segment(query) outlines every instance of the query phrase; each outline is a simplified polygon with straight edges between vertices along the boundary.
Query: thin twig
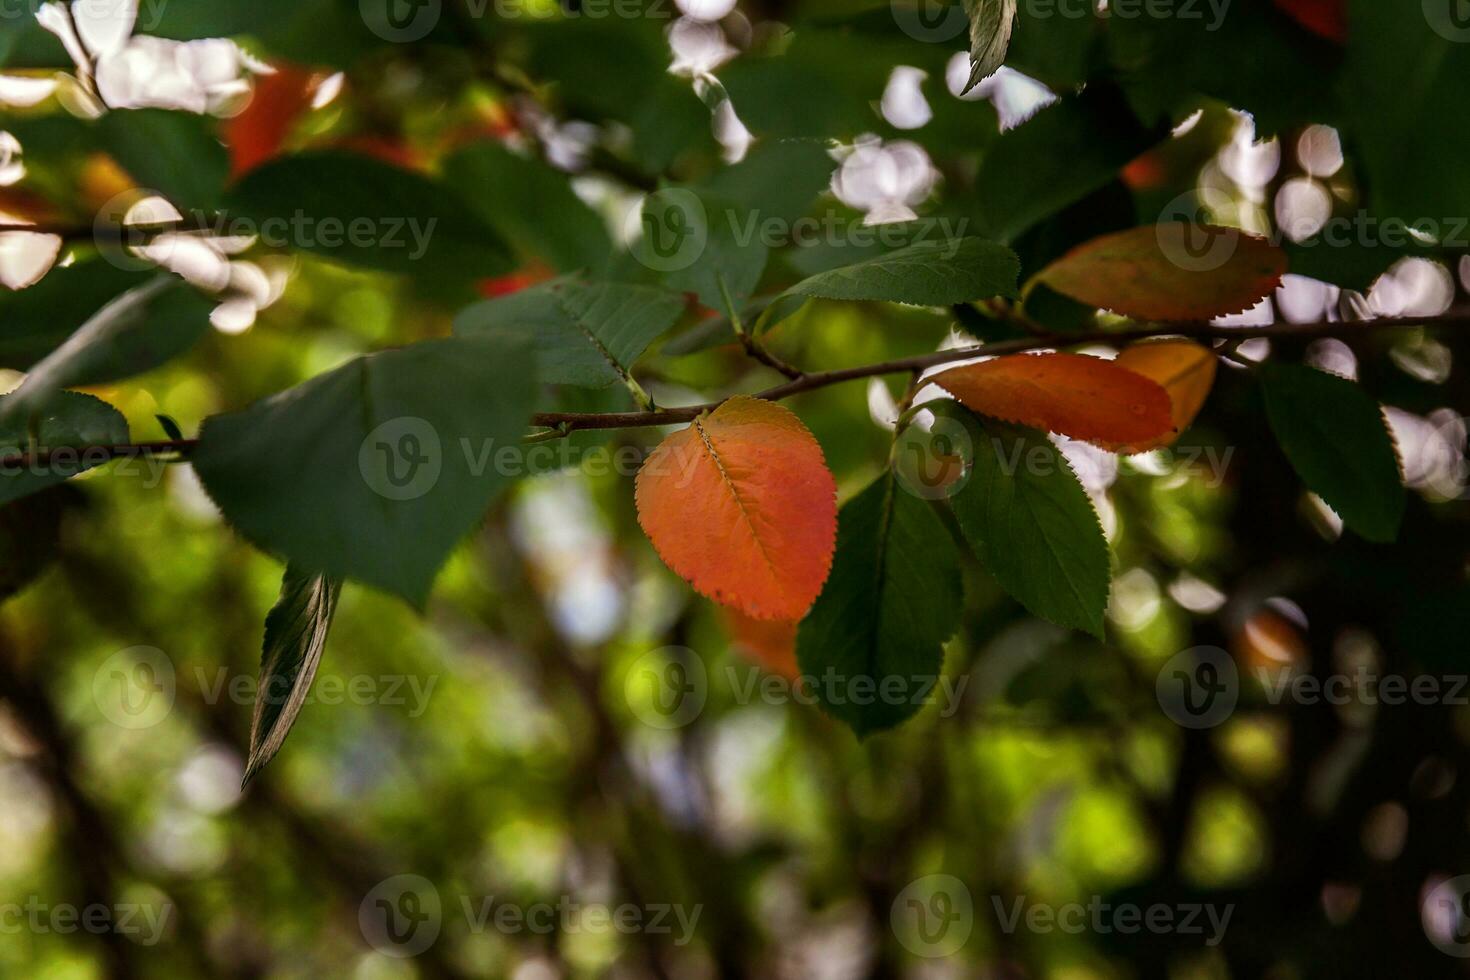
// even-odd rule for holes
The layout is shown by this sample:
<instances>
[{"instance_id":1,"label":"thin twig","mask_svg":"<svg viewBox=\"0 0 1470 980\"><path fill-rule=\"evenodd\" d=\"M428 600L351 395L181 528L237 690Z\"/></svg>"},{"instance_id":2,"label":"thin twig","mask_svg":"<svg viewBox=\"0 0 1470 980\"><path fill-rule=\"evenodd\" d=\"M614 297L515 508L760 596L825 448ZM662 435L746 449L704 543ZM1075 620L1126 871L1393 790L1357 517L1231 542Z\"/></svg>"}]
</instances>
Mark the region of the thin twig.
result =
<instances>
[{"instance_id":1,"label":"thin twig","mask_svg":"<svg viewBox=\"0 0 1470 980\"><path fill-rule=\"evenodd\" d=\"M1154 325L1135 329L1018 338L991 342L842 369L811 373L756 393L752 396L774 401L848 381L889 374L921 372L935 366L979 356L996 356L1049 348L1065 348L1097 343L1125 343L1173 335L1196 339L1308 338L1350 334L1385 329L1402 329L1470 323L1470 310L1430 317L1397 317L1347 322L1283 323L1234 327L1205 323ZM648 427L686 423L724 403L724 398L699 405L643 411L604 413L549 412L532 415L531 425L564 435L579 430ZM0 477L13 468L49 462L53 456L94 465L116 458L173 454L184 459L197 448L197 440L188 439L133 444L67 447L35 454L21 453L0 458Z\"/></svg>"}]
</instances>

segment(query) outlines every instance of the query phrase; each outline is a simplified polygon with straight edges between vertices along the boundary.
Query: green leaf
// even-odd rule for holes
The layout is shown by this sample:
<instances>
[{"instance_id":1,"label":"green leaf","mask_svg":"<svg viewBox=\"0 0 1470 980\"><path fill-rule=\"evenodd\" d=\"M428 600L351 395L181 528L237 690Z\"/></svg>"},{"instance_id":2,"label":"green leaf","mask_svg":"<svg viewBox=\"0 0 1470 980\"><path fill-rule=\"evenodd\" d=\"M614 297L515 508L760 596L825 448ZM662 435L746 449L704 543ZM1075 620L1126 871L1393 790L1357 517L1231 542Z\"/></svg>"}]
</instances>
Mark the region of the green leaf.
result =
<instances>
[{"instance_id":1,"label":"green leaf","mask_svg":"<svg viewBox=\"0 0 1470 980\"><path fill-rule=\"evenodd\" d=\"M655 287L614 283L586 283L565 279L540 284L500 298L479 302L459 312L454 321L456 335L473 336L496 330L525 335L536 343L539 378L545 382L595 387L630 378L630 366L655 338L672 327L686 306L682 295Z\"/></svg>"},{"instance_id":2,"label":"green leaf","mask_svg":"<svg viewBox=\"0 0 1470 980\"><path fill-rule=\"evenodd\" d=\"M643 206L644 235L635 248L635 255L645 266L664 273L663 282L669 289L696 294L702 305L723 312L726 307L720 280L736 302L743 305L755 291L768 261L769 250L760 233L761 212L738 205L698 196L681 188L671 188L649 195ZM671 254L664 245L677 245Z\"/></svg>"},{"instance_id":3,"label":"green leaf","mask_svg":"<svg viewBox=\"0 0 1470 980\"><path fill-rule=\"evenodd\" d=\"M47 569L56 556L63 517L67 510L79 505L83 495L72 486L57 486L0 507L0 601L19 593Z\"/></svg>"},{"instance_id":4,"label":"green leaf","mask_svg":"<svg viewBox=\"0 0 1470 980\"><path fill-rule=\"evenodd\" d=\"M922 241L879 256L811 276L788 289L787 294L843 300L873 300L932 306L948 305L996 296L1015 297L1019 263L1013 252L1004 246L980 238L971 237L944 241Z\"/></svg>"},{"instance_id":5,"label":"green leaf","mask_svg":"<svg viewBox=\"0 0 1470 980\"><path fill-rule=\"evenodd\" d=\"M187 350L207 331L213 303L173 274L159 274L111 300L83 323L63 343L30 367L27 377L0 412L0 422L60 389L98 384L132 376L161 365Z\"/></svg>"},{"instance_id":6,"label":"green leaf","mask_svg":"<svg viewBox=\"0 0 1470 980\"><path fill-rule=\"evenodd\" d=\"M943 667L943 644L957 627L962 597L956 547L930 502L900 489L891 472L881 477L840 509L836 551L829 580L798 630L797 653L802 675L809 677L825 710L849 725L860 736L899 724L921 707L914 701L922 686L936 684ZM881 692L885 683L902 688L903 696L871 696L862 704L864 688Z\"/></svg>"},{"instance_id":7,"label":"green leaf","mask_svg":"<svg viewBox=\"0 0 1470 980\"><path fill-rule=\"evenodd\" d=\"M997 241L1010 242L1028 228L1107 184L1133 159L1154 144L1168 137L1167 129L1152 130L1143 128L1116 90L1101 83L1093 83L1079 96L1067 97L1039 111L1034 117L1001 135L984 155L976 181L982 215L981 231Z\"/></svg>"},{"instance_id":8,"label":"green leaf","mask_svg":"<svg viewBox=\"0 0 1470 980\"><path fill-rule=\"evenodd\" d=\"M517 446L528 424L535 387L533 353L524 339L498 334L429 341L361 357L240 412L205 419L192 461L204 485L229 522L259 546L335 578L352 578L400 594L421 607L438 569L455 543L472 527L513 475L495 464L498 451Z\"/></svg>"},{"instance_id":9,"label":"green leaf","mask_svg":"<svg viewBox=\"0 0 1470 980\"><path fill-rule=\"evenodd\" d=\"M126 419L116 409L93 396L74 392L62 391L47 393L27 402L21 410L12 409L20 395L15 393L0 396L0 461L0 505L56 485L107 460L100 455L74 452L81 447L120 445L130 441ZM16 458L25 454L25 462Z\"/></svg>"},{"instance_id":10,"label":"green leaf","mask_svg":"<svg viewBox=\"0 0 1470 980\"><path fill-rule=\"evenodd\" d=\"M300 712L318 668L340 594L341 582L323 574L308 572L295 565L287 565L278 600L266 617L257 697L252 720L249 756L241 787L245 786L276 755Z\"/></svg>"},{"instance_id":11,"label":"green leaf","mask_svg":"<svg viewBox=\"0 0 1470 980\"><path fill-rule=\"evenodd\" d=\"M1289 461L1306 486L1322 498L1343 520L1345 524L1370 541L1385 543L1396 539L1406 497L1395 447L1379 404L1356 383L1301 365L1268 363L1259 368L1268 421Z\"/></svg>"},{"instance_id":12,"label":"green leaf","mask_svg":"<svg viewBox=\"0 0 1470 980\"><path fill-rule=\"evenodd\" d=\"M226 196L232 216L244 217L267 245L284 245L369 268L414 276L464 280L501 274L513 267L510 251L498 234L450 186L364 156L340 151L320 151L277 158L249 172Z\"/></svg>"},{"instance_id":13,"label":"green leaf","mask_svg":"<svg viewBox=\"0 0 1470 980\"><path fill-rule=\"evenodd\" d=\"M1017 14L1017 0L964 0L969 23L971 71L962 92L966 92L999 69L1005 60Z\"/></svg>"},{"instance_id":14,"label":"green leaf","mask_svg":"<svg viewBox=\"0 0 1470 980\"><path fill-rule=\"evenodd\" d=\"M967 541L1001 586L1033 614L1064 627L1084 630L1102 639L1110 579L1110 558L1107 542L1088 495L1065 458L1043 432L989 420L982 421L961 406L948 404L932 408L962 422L971 439L968 478L952 498L953 510Z\"/></svg>"},{"instance_id":15,"label":"green leaf","mask_svg":"<svg viewBox=\"0 0 1470 980\"><path fill-rule=\"evenodd\" d=\"M28 370L63 342L112 299L131 288L150 281L150 274L122 269L100 258L94 258L65 267L54 268L36 284L18 291L0 290L0 367Z\"/></svg>"},{"instance_id":16,"label":"green leaf","mask_svg":"<svg viewBox=\"0 0 1470 980\"><path fill-rule=\"evenodd\" d=\"M167 415L161 414L156 414L155 417L168 438L175 441L181 441L185 438L176 420Z\"/></svg>"},{"instance_id":17,"label":"green leaf","mask_svg":"<svg viewBox=\"0 0 1470 980\"><path fill-rule=\"evenodd\" d=\"M444 174L486 220L513 241L521 242L558 272L585 271L595 273L603 269L613 249L605 221L574 193L568 176L537 160L523 157L496 143L482 142L456 152L444 162Z\"/></svg>"},{"instance_id":18,"label":"green leaf","mask_svg":"<svg viewBox=\"0 0 1470 980\"><path fill-rule=\"evenodd\" d=\"M102 146L141 187L159 192L182 211L195 210L212 211L218 207L229 170L229 153L216 136L213 118L187 112L158 109L111 110L98 121Z\"/></svg>"}]
</instances>

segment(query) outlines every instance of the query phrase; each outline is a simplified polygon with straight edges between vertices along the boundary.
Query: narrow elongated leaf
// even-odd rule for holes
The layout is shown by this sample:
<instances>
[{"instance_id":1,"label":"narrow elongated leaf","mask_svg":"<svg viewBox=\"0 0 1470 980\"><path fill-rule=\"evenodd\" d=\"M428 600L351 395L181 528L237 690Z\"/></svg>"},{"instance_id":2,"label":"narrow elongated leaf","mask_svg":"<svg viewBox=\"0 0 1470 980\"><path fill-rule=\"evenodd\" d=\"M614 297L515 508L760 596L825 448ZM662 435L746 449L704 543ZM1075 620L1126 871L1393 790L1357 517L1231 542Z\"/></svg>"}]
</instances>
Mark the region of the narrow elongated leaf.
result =
<instances>
[{"instance_id":1,"label":"narrow elongated leaf","mask_svg":"<svg viewBox=\"0 0 1470 980\"><path fill-rule=\"evenodd\" d=\"M1142 444L1123 448L1130 452L1144 451L1172 444L1193 422L1213 387L1217 366L1216 357L1212 351L1191 341L1174 339L1135 344L1120 352L1114 363L1156 382L1164 388L1170 397L1173 431Z\"/></svg>"},{"instance_id":2,"label":"narrow elongated leaf","mask_svg":"<svg viewBox=\"0 0 1470 980\"><path fill-rule=\"evenodd\" d=\"M957 627L962 597L956 547L930 502L902 490L889 472L842 507L833 569L825 588L798 630L797 655L802 674L809 678L825 710L849 725L860 737L897 724L914 714L934 691L943 665L943 644Z\"/></svg>"},{"instance_id":3,"label":"narrow elongated leaf","mask_svg":"<svg viewBox=\"0 0 1470 980\"><path fill-rule=\"evenodd\" d=\"M963 92L967 92L980 82L996 72L1004 62L1014 27L1017 11L1017 0L965 0L966 11L969 18L969 30L971 70Z\"/></svg>"},{"instance_id":4,"label":"narrow elongated leaf","mask_svg":"<svg viewBox=\"0 0 1470 980\"><path fill-rule=\"evenodd\" d=\"M64 388L91 385L132 376L162 364L190 348L209 328L209 317L213 304L181 279L171 274L161 274L111 300L77 328L66 340L30 368L27 378L0 411L0 420L35 405L52 393Z\"/></svg>"},{"instance_id":5,"label":"narrow elongated leaf","mask_svg":"<svg viewBox=\"0 0 1470 980\"><path fill-rule=\"evenodd\" d=\"M105 454L77 452L80 447L108 446L128 443L129 436L126 420L115 408L92 396L74 392L52 392L25 403L23 410L12 411L11 407L21 396L17 393L0 396L0 479L0 505L51 487L107 460Z\"/></svg>"},{"instance_id":6,"label":"narrow elongated leaf","mask_svg":"<svg viewBox=\"0 0 1470 980\"><path fill-rule=\"evenodd\" d=\"M511 252L500 237L450 186L362 155L335 151L322 151L280 157L250 171L225 197L232 215L247 219L266 244L283 245L370 268L415 276L465 280L501 274L512 268Z\"/></svg>"},{"instance_id":7,"label":"narrow elongated leaf","mask_svg":"<svg viewBox=\"0 0 1470 980\"><path fill-rule=\"evenodd\" d=\"M188 112L157 109L112 110L98 119L102 145L141 187L157 191L183 211L212 210L218 207L229 168L229 152L216 136L214 118Z\"/></svg>"},{"instance_id":8,"label":"narrow elongated leaf","mask_svg":"<svg viewBox=\"0 0 1470 980\"><path fill-rule=\"evenodd\" d=\"M1288 266L1285 252L1273 243L1235 229L1171 222L1136 228L1101 236L1079 246L1041 270L1035 279L1080 302L1142 319L1169 321L1208 319L1249 309L1278 286Z\"/></svg>"},{"instance_id":9,"label":"narrow elongated leaf","mask_svg":"<svg viewBox=\"0 0 1470 980\"><path fill-rule=\"evenodd\" d=\"M947 305L998 296L1014 297L1020 262L1009 248L984 239L972 237L940 241L923 241L871 258L809 277L789 289L788 294L844 300L876 300L930 306Z\"/></svg>"},{"instance_id":10,"label":"narrow elongated leaf","mask_svg":"<svg viewBox=\"0 0 1470 980\"><path fill-rule=\"evenodd\" d=\"M968 542L1002 587L1036 615L1065 627L1084 630L1102 638L1109 589L1110 561L1107 543L1090 499L1065 458L1045 435L1034 430L994 422L985 425L957 404L942 410L967 426L973 448L969 477L952 498L953 510Z\"/></svg>"},{"instance_id":11,"label":"narrow elongated leaf","mask_svg":"<svg viewBox=\"0 0 1470 980\"><path fill-rule=\"evenodd\" d=\"M439 565L517 471L495 464L500 449L517 446L529 420L535 383L533 354L523 339L491 334L484 337L435 340L365 356L239 412L205 419L192 461L204 485L229 522L259 546L335 578L352 578L401 595L422 606Z\"/></svg>"},{"instance_id":12,"label":"narrow elongated leaf","mask_svg":"<svg viewBox=\"0 0 1470 980\"><path fill-rule=\"evenodd\" d=\"M1354 531L1372 542L1390 542L1396 538L1406 500L1396 451L1380 406L1358 384L1315 369L1298 365L1267 363L1259 369L1269 423L1289 461L1308 488L1320 496Z\"/></svg>"},{"instance_id":13,"label":"narrow elongated leaf","mask_svg":"<svg viewBox=\"0 0 1470 980\"><path fill-rule=\"evenodd\" d=\"M796 416L779 404L739 395L663 441L646 460L636 479L638 520L664 561L699 592L757 619L800 619L816 598L829 571L836 532L836 488L819 445Z\"/></svg>"},{"instance_id":14,"label":"narrow elongated leaf","mask_svg":"<svg viewBox=\"0 0 1470 980\"><path fill-rule=\"evenodd\" d=\"M1169 396L1158 383L1101 358L1067 353L1011 355L947 370L930 378L972 410L991 417L1078 438L1110 447L1143 443L1173 431Z\"/></svg>"},{"instance_id":15,"label":"narrow elongated leaf","mask_svg":"<svg viewBox=\"0 0 1470 980\"><path fill-rule=\"evenodd\" d=\"M241 786L247 784L276 755L300 712L318 668L340 594L341 582L321 573L308 572L296 565L286 566L278 601L266 617L258 690L252 721L249 757Z\"/></svg>"},{"instance_id":16,"label":"narrow elongated leaf","mask_svg":"<svg viewBox=\"0 0 1470 980\"><path fill-rule=\"evenodd\" d=\"M498 329L532 338L537 348L538 376L545 382L600 387L628 377L632 364L648 345L676 322L686 306L682 295L656 287L614 283L586 283L562 278L530 287L509 295L471 305L455 316L454 333L469 337Z\"/></svg>"}]
</instances>

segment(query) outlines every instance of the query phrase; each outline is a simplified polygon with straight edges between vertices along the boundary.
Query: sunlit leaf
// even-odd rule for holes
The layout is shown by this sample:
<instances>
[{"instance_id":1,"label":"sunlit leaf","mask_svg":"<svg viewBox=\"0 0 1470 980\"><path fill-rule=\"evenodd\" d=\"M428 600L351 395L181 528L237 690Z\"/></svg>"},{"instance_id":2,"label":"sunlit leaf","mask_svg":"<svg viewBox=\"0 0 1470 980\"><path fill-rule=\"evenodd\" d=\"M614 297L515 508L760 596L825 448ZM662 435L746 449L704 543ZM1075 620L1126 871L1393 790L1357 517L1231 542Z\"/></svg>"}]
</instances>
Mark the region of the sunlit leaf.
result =
<instances>
[{"instance_id":1,"label":"sunlit leaf","mask_svg":"<svg viewBox=\"0 0 1470 980\"><path fill-rule=\"evenodd\" d=\"M1067 353L1012 355L950 369L930 378L971 409L987 416L1104 445L1139 444L1173 432L1169 396L1158 383L1101 358Z\"/></svg>"},{"instance_id":2,"label":"sunlit leaf","mask_svg":"<svg viewBox=\"0 0 1470 980\"><path fill-rule=\"evenodd\" d=\"M969 22L969 32L971 69L963 91L967 92L1001 67L1006 56L1017 14L1017 0L964 0Z\"/></svg>"},{"instance_id":3,"label":"sunlit leaf","mask_svg":"<svg viewBox=\"0 0 1470 980\"><path fill-rule=\"evenodd\" d=\"M1217 359L1212 351L1191 341L1173 339L1135 344L1122 351L1113 362L1160 384L1170 396L1173 431L1148 442L1126 448L1131 452L1140 452L1172 444L1193 422L1213 387L1217 366Z\"/></svg>"},{"instance_id":4,"label":"sunlit leaf","mask_svg":"<svg viewBox=\"0 0 1470 980\"><path fill-rule=\"evenodd\" d=\"M830 569L836 531L836 487L817 442L792 412L768 401L738 395L663 441L644 463L635 482L639 521L665 563L704 595L758 619L800 619L818 595Z\"/></svg>"}]
</instances>

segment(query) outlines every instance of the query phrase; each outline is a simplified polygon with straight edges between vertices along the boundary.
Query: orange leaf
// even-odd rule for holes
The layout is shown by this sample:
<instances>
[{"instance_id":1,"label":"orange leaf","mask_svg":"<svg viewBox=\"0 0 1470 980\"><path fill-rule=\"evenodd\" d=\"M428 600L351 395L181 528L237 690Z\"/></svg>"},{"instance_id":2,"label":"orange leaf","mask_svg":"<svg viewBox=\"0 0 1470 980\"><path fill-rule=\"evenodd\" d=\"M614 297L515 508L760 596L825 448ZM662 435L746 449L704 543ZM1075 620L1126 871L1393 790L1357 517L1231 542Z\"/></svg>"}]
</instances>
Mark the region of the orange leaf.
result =
<instances>
[{"instance_id":1,"label":"orange leaf","mask_svg":"<svg viewBox=\"0 0 1470 980\"><path fill-rule=\"evenodd\" d=\"M236 178L279 154L287 137L298 120L310 108L314 78L311 72L288 64L276 63L274 73L260 75L255 80L255 91L244 110L225 122L225 141L231 151L231 176Z\"/></svg>"},{"instance_id":2,"label":"orange leaf","mask_svg":"<svg viewBox=\"0 0 1470 980\"><path fill-rule=\"evenodd\" d=\"M1193 422L1212 388L1217 365L1213 351L1191 341L1173 339L1136 344L1119 353L1115 363L1154 381L1163 387L1171 399L1173 431L1151 441L1129 447L1128 452L1141 452L1172 444Z\"/></svg>"},{"instance_id":3,"label":"orange leaf","mask_svg":"<svg viewBox=\"0 0 1470 980\"><path fill-rule=\"evenodd\" d=\"M980 414L1093 442L1109 448L1152 440L1172 431L1169 396L1158 383L1102 358L1068 353L1011 355L944 371L929 379L949 391L962 403Z\"/></svg>"},{"instance_id":4,"label":"orange leaf","mask_svg":"<svg viewBox=\"0 0 1470 980\"><path fill-rule=\"evenodd\" d=\"M790 620L761 620L750 618L732 607L720 606L722 618L733 648L769 672L794 682L800 674L795 651L798 622Z\"/></svg>"},{"instance_id":5,"label":"orange leaf","mask_svg":"<svg viewBox=\"0 0 1470 980\"><path fill-rule=\"evenodd\" d=\"M1279 285L1288 265L1285 252L1274 244L1235 229L1172 221L1108 234L1082 244L1044 268L1034 279L1082 303L1136 318L1163 321L1201 320L1248 310Z\"/></svg>"},{"instance_id":6,"label":"orange leaf","mask_svg":"<svg viewBox=\"0 0 1470 980\"><path fill-rule=\"evenodd\" d=\"M738 395L664 440L646 460L637 477L635 495L639 521L665 563L701 593L757 619L800 620L819 594L830 569L836 534L836 488L818 443L795 415L773 402Z\"/></svg>"}]
</instances>

